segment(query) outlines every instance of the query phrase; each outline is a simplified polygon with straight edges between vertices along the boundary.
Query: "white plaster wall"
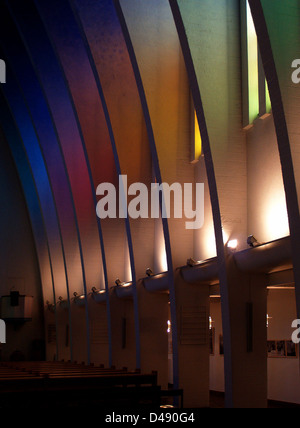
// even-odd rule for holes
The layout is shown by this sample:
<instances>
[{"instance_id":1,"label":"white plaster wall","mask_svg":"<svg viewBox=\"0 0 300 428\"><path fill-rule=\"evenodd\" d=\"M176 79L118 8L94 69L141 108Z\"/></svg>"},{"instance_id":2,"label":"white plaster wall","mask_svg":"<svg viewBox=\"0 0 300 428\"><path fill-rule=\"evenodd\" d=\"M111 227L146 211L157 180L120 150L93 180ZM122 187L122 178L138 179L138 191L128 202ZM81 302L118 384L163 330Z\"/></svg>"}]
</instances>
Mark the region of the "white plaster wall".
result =
<instances>
[{"instance_id":1,"label":"white plaster wall","mask_svg":"<svg viewBox=\"0 0 300 428\"><path fill-rule=\"evenodd\" d=\"M268 358L268 399L300 404L300 388L299 365L299 359L291 358ZM293 330L291 327L293 320L297 318L296 312L295 295L294 290L270 290L268 297L268 313L271 318L269 322L268 335L268 340L291 340Z\"/></svg>"}]
</instances>

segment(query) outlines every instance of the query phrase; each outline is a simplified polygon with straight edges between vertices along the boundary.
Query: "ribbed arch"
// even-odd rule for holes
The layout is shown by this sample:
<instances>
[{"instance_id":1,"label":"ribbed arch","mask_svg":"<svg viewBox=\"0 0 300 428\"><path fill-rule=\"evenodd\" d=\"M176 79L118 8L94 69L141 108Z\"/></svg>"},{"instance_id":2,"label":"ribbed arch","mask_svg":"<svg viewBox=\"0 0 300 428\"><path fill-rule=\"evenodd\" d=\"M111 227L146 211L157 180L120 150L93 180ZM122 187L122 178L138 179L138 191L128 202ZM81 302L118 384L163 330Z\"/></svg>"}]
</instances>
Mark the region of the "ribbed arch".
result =
<instances>
[{"instance_id":1,"label":"ribbed arch","mask_svg":"<svg viewBox=\"0 0 300 428\"><path fill-rule=\"evenodd\" d=\"M24 153L24 161L28 160L32 173L36 190L39 196L39 201L47 235L49 252L48 259L51 267L52 287L50 288L46 286L43 289L43 293L44 299L56 304L55 284L60 283L66 283L59 229L56 210L44 162L32 124L22 97L18 91L18 86L11 74L11 78L2 89L13 118L13 123L17 131L9 123L3 123L3 128L7 133L7 138L14 156L16 158L17 143L22 144L22 147L18 148L20 153ZM41 272L43 272L43 263L41 266ZM58 350L57 346L57 358L59 358ZM8 135L9 129L5 130L10 126L10 132ZM56 313L56 324L57 322L57 311Z\"/></svg>"},{"instance_id":2,"label":"ribbed arch","mask_svg":"<svg viewBox=\"0 0 300 428\"><path fill-rule=\"evenodd\" d=\"M49 305L53 305L55 313L56 311L56 303L53 270L52 266L50 249L44 220L41 209L40 201L37 192L31 169L19 134L12 117L9 112L9 108L1 92L0 93L0 125L6 139L10 148L11 152L21 183L32 228L36 249L39 266L42 289L42 293L46 303L48 298ZM59 351L57 340L55 346L55 352L58 357ZM58 318L54 315L56 322ZM52 318L51 313L49 318Z\"/></svg>"},{"instance_id":3,"label":"ribbed arch","mask_svg":"<svg viewBox=\"0 0 300 428\"><path fill-rule=\"evenodd\" d=\"M270 17L276 13L273 2L262 1L258 0L249 0L256 31L263 64L269 89L279 152L282 169L283 179L286 198L290 230L293 259L293 264L295 283L297 309L298 317L300 316L300 264L299 260L300 246L300 222L299 205L290 140L286 117L285 108L282 97L280 83L274 57L271 41L268 29L270 22L266 20L266 17ZM286 6L281 2L275 5L280 8ZM278 12L277 19L279 22L282 18Z\"/></svg>"},{"instance_id":4,"label":"ribbed arch","mask_svg":"<svg viewBox=\"0 0 300 428\"><path fill-rule=\"evenodd\" d=\"M122 10L119 0L115 0L114 3L123 33L134 73L143 111L144 118L146 126L154 172L157 183L161 184L163 180L162 179L154 134L149 110L145 92L138 64L130 36ZM166 256L168 268L171 313L172 331L173 361L173 375L174 387L175 389L179 387L178 345L178 334L177 325L176 304L175 287L173 265L172 255L169 231L168 221L165 217L162 220ZM162 211L162 201L160 201L160 208Z\"/></svg>"},{"instance_id":5,"label":"ribbed arch","mask_svg":"<svg viewBox=\"0 0 300 428\"><path fill-rule=\"evenodd\" d=\"M9 111L9 108L3 96L2 92L0 92L0 113L1 127L10 148L23 190L31 224L36 247L39 264L44 302L48 298L50 303L55 305L55 290L53 280L53 272L46 228L36 187L30 166L27 159L26 153L13 119ZM56 344L56 352L58 351Z\"/></svg>"},{"instance_id":6,"label":"ribbed arch","mask_svg":"<svg viewBox=\"0 0 300 428\"><path fill-rule=\"evenodd\" d=\"M19 174L29 214L32 227L34 231L34 236L41 269L42 267L42 279L44 278L43 283L46 283L45 289L53 290L52 276L51 271L51 263L45 263L45 261L49 261L49 256L47 236L46 236L43 217L41 212L41 208L31 170L27 160L26 154L23 149L23 146L16 128L11 117L8 112L8 107L0 92L1 102L1 127L3 134L7 140L11 150L16 168ZM48 275L44 274L47 270ZM44 268L48 265L48 269ZM49 278L51 281L49 284Z\"/></svg>"},{"instance_id":7,"label":"ribbed arch","mask_svg":"<svg viewBox=\"0 0 300 428\"><path fill-rule=\"evenodd\" d=\"M113 151L97 86L81 35L68 1L57 1L55 4L40 0L36 3L51 39L67 81L82 132L87 161L90 168L91 179L93 186L96 206L96 188L101 183L107 182L118 186L118 180ZM112 365L112 341L109 290L109 280L104 238L100 219L98 219L100 230L101 245L103 261L103 266L106 295L107 319L108 325L110 365ZM118 233L115 238L118 239Z\"/></svg>"},{"instance_id":8,"label":"ribbed arch","mask_svg":"<svg viewBox=\"0 0 300 428\"><path fill-rule=\"evenodd\" d=\"M79 243L83 276L83 291L87 300L88 289L101 282L102 263L98 229L92 187L84 153L83 143L77 121L65 82L58 63L41 21L33 3L10 2L11 9L28 50L44 91L61 146L70 183L76 211L76 221L80 238ZM86 323L87 361L90 362L89 318L88 304L85 305ZM82 290L76 290L80 294Z\"/></svg>"},{"instance_id":9,"label":"ribbed arch","mask_svg":"<svg viewBox=\"0 0 300 428\"><path fill-rule=\"evenodd\" d=\"M180 7L184 7L184 3L173 0L169 0L177 29L185 61L189 79L190 86L198 120L200 132L202 139L202 146L207 173L214 225L217 252L219 269L219 279L220 283L222 312L225 355L225 374L226 396L226 403L228 407L233 407L232 371L231 340L229 302L228 284L222 225L218 191L209 134L207 127L198 78L191 49L186 31L186 24L188 28L188 23L184 22Z\"/></svg>"},{"instance_id":10,"label":"ribbed arch","mask_svg":"<svg viewBox=\"0 0 300 428\"><path fill-rule=\"evenodd\" d=\"M17 34L12 31L13 25L3 13L2 18L1 32L5 32L6 38L2 37L2 41L6 40L6 47L5 56L12 65L17 76L19 85L21 85L21 90L26 101L39 141L40 146L46 163L52 190L54 195L56 207L59 219L59 228L63 247L63 257L66 274L66 288L61 284L56 284L56 291L57 297L61 296L68 301L70 306L70 297L69 282L74 285L77 290L82 281L82 272L80 269L80 259L74 215L74 209L64 165L56 135L44 96L22 43ZM71 313L69 309L70 347L70 356L73 360L72 337L72 322Z\"/></svg>"},{"instance_id":11,"label":"ribbed arch","mask_svg":"<svg viewBox=\"0 0 300 428\"><path fill-rule=\"evenodd\" d=\"M121 133L125 130L120 123L118 127L114 126L113 119L117 117L122 118L118 111L114 116L109 106L109 101L111 101L111 97L115 96L115 101L118 102L117 89L119 84L115 81L115 88L110 88L109 93L105 93L111 83L103 82L103 77L100 66L104 64L98 61L102 54L107 54L108 46L106 37L116 36L119 31L118 27L119 25L115 15L113 7L110 2L102 2L98 4L87 2L70 2L80 27L82 36L86 44L86 48L89 60L94 76L102 103L103 110L109 134L114 157L117 175L127 174L131 183L132 174L136 174L135 166L129 169L125 159L133 161L128 155L123 157L119 151L126 150L134 150L131 146L135 143L131 141L129 146L127 145L125 131L124 134L123 146L121 146L120 139L116 138L115 133L118 128ZM125 220L126 236L129 256L130 274L133 286L134 322L136 349L136 364L137 368L141 368L140 329L137 282L137 276L135 259L130 220L127 216ZM102 31L100 40L94 31L95 27L92 21L97 23L97 28L101 27ZM119 42L117 36L113 44L115 51L121 52L117 50ZM110 65L114 67L114 58L110 56ZM95 37L99 40L95 44ZM126 275L126 265L124 271L124 275Z\"/></svg>"}]
</instances>

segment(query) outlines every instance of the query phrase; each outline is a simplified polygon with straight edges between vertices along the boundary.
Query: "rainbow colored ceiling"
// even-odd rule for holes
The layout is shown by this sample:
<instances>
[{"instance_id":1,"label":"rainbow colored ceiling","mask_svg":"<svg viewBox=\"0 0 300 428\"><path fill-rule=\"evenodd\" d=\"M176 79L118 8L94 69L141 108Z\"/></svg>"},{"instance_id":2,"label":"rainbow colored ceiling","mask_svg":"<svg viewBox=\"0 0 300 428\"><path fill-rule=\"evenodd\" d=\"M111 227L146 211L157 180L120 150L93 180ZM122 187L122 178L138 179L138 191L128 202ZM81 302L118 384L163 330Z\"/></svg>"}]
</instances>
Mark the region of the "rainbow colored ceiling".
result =
<instances>
[{"instance_id":1,"label":"rainbow colored ceiling","mask_svg":"<svg viewBox=\"0 0 300 428\"><path fill-rule=\"evenodd\" d=\"M166 219L142 220L133 224L129 219L99 220L96 215L96 187L104 181L118 185L118 175L127 174L129 183L141 182L149 186L153 182L173 182L177 179L176 161L184 150L177 141L176 114L190 115L191 99L182 104L174 89L179 82L185 81L184 92L191 92L193 100L192 116L198 132L192 160L198 160L202 153L206 163L220 267L223 313L226 320L229 316L221 216L214 167L214 158L217 147L211 148L209 133L215 128L208 111L215 107L214 117L218 112L218 105L222 102L212 87L202 87L197 67L199 45L195 34L195 23L198 0L159 0L161 14L156 16L150 0L144 2L109 0L0 0L0 58L5 60L7 68L7 83L0 86L0 124L10 147L23 188L31 220L39 261L44 301L54 305L54 322L59 326L59 297L68 304L67 322L70 328L70 345L67 350L69 358L91 362L95 351L90 328L92 320L98 319L98 308L85 304L84 316L73 303L74 292L88 299L93 286L106 292L106 306L101 319L108 331L107 358L112 364L115 342L113 323L118 307L112 307L108 292L116 279L133 284L133 319L137 369L141 366L140 312L138 282L149 266L156 266L156 272L168 271L172 325L174 365L174 384L178 386L177 307L174 279L174 270L186 243L183 238L180 249L175 234L181 234ZM248 7L250 72L249 87L249 117L252 122L258 114L257 61L257 40ZM168 25L161 45L144 45L137 35L143 33L135 20L135 10L149 17L149 25L165 21ZM151 69L147 49L154 56L156 47L162 59L165 80L161 83L160 92L153 93L152 84L156 71ZM63 333L57 327L56 357L66 356L60 346ZM84 324L84 340L77 340L76 330ZM230 330L223 336L230 349ZM261 9L254 18L254 23L261 22ZM275 88L269 85L271 99L276 97ZM158 101L162 115L155 114ZM266 90L267 111L271 109ZM230 353L228 358L229 376L231 372ZM183 67L186 79L179 75ZM147 44L147 30L142 39ZM268 1L264 1L264 8L268 10ZM182 50L178 56L179 40ZM255 1L249 1L253 9ZM271 11L267 19L272 20Z\"/></svg>"}]
</instances>

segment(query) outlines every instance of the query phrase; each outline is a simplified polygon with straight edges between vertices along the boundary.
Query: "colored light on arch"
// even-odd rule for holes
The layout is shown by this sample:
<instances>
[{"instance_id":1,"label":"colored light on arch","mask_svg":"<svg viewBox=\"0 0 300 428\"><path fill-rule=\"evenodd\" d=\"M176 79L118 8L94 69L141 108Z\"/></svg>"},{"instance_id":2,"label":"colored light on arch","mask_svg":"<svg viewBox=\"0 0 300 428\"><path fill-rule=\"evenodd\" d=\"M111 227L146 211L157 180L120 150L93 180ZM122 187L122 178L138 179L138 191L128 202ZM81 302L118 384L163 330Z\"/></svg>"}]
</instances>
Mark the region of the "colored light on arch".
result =
<instances>
[{"instance_id":1,"label":"colored light on arch","mask_svg":"<svg viewBox=\"0 0 300 428\"><path fill-rule=\"evenodd\" d=\"M191 156L190 154L191 162L192 164L196 164L199 160L202 154L202 139L200 130L196 111L192 102L191 113L190 112L191 117Z\"/></svg>"},{"instance_id":2,"label":"colored light on arch","mask_svg":"<svg viewBox=\"0 0 300 428\"><path fill-rule=\"evenodd\" d=\"M202 154L202 139L201 137L199 125L196 112L195 113L195 155L195 160L199 160Z\"/></svg>"},{"instance_id":3,"label":"colored light on arch","mask_svg":"<svg viewBox=\"0 0 300 428\"><path fill-rule=\"evenodd\" d=\"M248 61L248 93L249 115L249 123L251 123L258 117L259 113L259 92L258 69L258 45L256 32L249 3L247 0L247 39Z\"/></svg>"},{"instance_id":4,"label":"colored light on arch","mask_svg":"<svg viewBox=\"0 0 300 428\"><path fill-rule=\"evenodd\" d=\"M270 96L268 85L267 81L266 80L266 113L270 113L272 109L271 101Z\"/></svg>"}]
</instances>

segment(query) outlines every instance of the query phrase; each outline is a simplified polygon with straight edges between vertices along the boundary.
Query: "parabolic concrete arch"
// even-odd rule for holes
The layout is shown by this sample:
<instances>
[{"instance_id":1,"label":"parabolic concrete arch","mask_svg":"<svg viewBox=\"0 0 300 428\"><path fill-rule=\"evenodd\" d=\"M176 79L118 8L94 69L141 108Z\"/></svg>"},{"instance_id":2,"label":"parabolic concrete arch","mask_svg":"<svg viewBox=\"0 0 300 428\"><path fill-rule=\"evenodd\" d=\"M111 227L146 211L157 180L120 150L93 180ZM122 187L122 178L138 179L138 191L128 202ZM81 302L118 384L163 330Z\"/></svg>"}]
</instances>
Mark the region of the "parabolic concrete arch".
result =
<instances>
[{"instance_id":1,"label":"parabolic concrete arch","mask_svg":"<svg viewBox=\"0 0 300 428\"><path fill-rule=\"evenodd\" d=\"M47 359L60 358L147 371L158 370L160 384L183 388L188 404L208 406L209 400L209 338L208 323L212 285L220 288L224 342L226 407L237 407L251 403L263 408L267 401L267 368L265 319L267 298L265 272L257 267L258 250L249 253L247 239L249 230L260 221L247 223L254 197L249 203L249 141L243 126L243 105L240 41L240 5L238 1L134 0L0 0L0 55L5 61L6 83L0 86L1 127L12 152L22 184L32 224L40 268L47 325L56 324L56 344L47 344ZM280 40L274 28L290 26L293 37L297 40L299 11L298 2L291 0L286 17L284 2L277 0L249 0L270 95L282 170L283 184L278 166L280 204L285 195L289 221L298 314L300 319L300 233L298 183L300 177L298 132L292 110L298 108L291 91L295 89L283 65L296 57L296 45L287 34ZM97 218L96 206L107 196L96 189L107 183L116 189L139 184L148 190L165 182L181 186L205 183L205 223L199 231L188 230L182 218L151 218L151 214L133 218L121 210L114 218ZM282 242L262 244L263 262L275 254L277 261L282 249L289 255L287 236ZM195 153L195 121L199 124L201 150ZM226 245L231 239L240 244L235 253ZM265 77L261 75L259 83L266 99ZM275 159L273 132L271 144L265 145ZM126 196L126 202L131 202L138 190ZM262 231L268 219L256 227ZM253 337L253 325L260 326ZM296 11L288 22L291 8ZM170 354L174 366L168 367ZM263 215L259 206L255 213ZM160 212L164 208L160 198Z\"/></svg>"},{"instance_id":2,"label":"parabolic concrete arch","mask_svg":"<svg viewBox=\"0 0 300 428\"><path fill-rule=\"evenodd\" d=\"M295 174L295 170L290 141L290 135L287 124L286 111L289 107L284 104L281 89L286 83L282 77L279 77L278 71L281 72L280 76L282 76L278 46L271 25L275 20L279 23L284 15L282 15L282 9L286 8L283 3L255 0L249 0L250 5L257 34L260 51L269 88L276 131L278 147L280 156L285 193L289 220L293 261L298 318L300 314L300 265L298 256L300 249L300 220L298 194L296 185ZM292 50L296 53L295 45L292 43L293 37L283 44L283 49ZM294 31L298 31L298 23L290 28ZM293 17L289 14L287 18L293 20L297 18L297 13ZM297 10L298 2L294 2L291 6ZM281 37L287 37L284 32ZM287 69L291 64L286 64Z\"/></svg>"}]
</instances>

